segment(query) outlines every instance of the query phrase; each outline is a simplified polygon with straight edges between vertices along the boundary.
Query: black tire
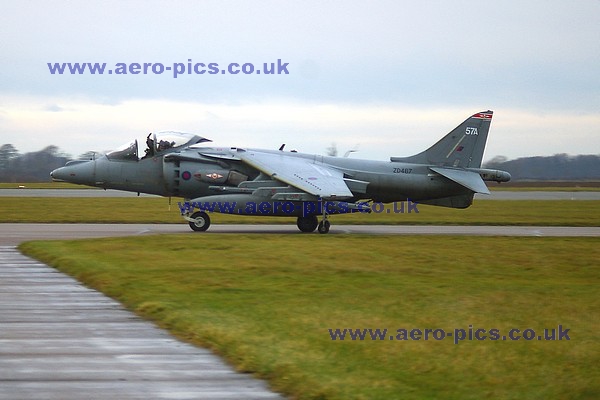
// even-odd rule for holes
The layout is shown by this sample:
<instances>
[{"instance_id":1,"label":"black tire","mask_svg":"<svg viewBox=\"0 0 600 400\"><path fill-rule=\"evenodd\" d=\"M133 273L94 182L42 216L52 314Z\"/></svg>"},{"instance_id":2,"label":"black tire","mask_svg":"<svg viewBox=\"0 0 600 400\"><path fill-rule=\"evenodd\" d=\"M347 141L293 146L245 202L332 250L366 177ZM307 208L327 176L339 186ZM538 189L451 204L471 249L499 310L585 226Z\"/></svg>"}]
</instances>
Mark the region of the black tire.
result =
<instances>
[{"instance_id":1,"label":"black tire","mask_svg":"<svg viewBox=\"0 0 600 400\"><path fill-rule=\"evenodd\" d=\"M318 225L318 232L321 234L325 234L329 232L330 228L330 222L326 220L325 221L321 221Z\"/></svg>"},{"instance_id":2,"label":"black tire","mask_svg":"<svg viewBox=\"0 0 600 400\"><path fill-rule=\"evenodd\" d=\"M307 217L298 217L297 220L297 226L300 231L305 233L309 233L312 232L317 228L318 224L318 220L316 216L311 216Z\"/></svg>"},{"instance_id":3,"label":"black tire","mask_svg":"<svg viewBox=\"0 0 600 400\"><path fill-rule=\"evenodd\" d=\"M196 220L195 222L189 221L189 225L192 230L199 232L203 232L207 230L210 226L210 218L207 213L200 211L192 213L191 218Z\"/></svg>"}]
</instances>

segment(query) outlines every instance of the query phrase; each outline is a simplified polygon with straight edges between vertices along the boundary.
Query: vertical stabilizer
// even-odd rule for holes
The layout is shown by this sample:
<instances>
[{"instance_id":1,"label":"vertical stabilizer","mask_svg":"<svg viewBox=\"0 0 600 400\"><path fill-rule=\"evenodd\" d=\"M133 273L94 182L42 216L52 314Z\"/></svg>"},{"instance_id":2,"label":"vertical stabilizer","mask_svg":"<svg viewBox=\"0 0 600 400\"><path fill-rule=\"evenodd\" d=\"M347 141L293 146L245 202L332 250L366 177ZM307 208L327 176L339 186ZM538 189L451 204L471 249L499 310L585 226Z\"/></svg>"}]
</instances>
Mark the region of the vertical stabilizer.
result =
<instances>
[{"instance_id":1,"label":"vertical stabilizer","mask_svg":"<svg viewBox=\"0 0 600 400\"><path fill-rule=\"evenodd\" d=\"M438 166L465 168L480 168L492 118L493 112L488 110L474 114L428 149L416 155L409 157L392 157L390 161L397 162L409 162L431 164Z\"/></svg>"}]
</instances>

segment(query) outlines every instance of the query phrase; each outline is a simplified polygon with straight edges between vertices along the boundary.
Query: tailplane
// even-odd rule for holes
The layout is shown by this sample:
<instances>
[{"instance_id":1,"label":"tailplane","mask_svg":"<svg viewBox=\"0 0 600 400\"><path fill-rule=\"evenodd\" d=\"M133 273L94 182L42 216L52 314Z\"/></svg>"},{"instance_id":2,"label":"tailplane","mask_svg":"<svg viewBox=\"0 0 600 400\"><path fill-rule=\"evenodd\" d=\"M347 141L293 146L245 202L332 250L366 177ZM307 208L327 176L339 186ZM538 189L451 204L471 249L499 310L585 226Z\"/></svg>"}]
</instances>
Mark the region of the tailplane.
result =
<instances>
[{"instance_id":1,"label":"tailplane","mask_svg":"<svg viewBox=\"0 0 600 400\"><path fill-rule=\"evenodd\" d=\"M408 157L391 157L391 162L403 162L427 164L432 164L438 166L461 168L480 168L493 114L493 112L489 110L474 114L428 149L418 154Z\"/></svg>"}]
</instances>

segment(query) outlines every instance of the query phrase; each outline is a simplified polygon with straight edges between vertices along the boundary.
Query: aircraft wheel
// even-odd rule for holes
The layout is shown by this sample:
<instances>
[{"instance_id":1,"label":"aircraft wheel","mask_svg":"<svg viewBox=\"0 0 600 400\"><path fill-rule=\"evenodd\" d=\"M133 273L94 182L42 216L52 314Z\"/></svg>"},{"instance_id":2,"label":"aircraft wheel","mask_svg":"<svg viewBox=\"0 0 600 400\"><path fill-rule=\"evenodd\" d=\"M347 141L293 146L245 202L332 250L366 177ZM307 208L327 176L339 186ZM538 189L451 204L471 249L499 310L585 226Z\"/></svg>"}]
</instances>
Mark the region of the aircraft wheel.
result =
<instances>
[{"instance_id":1,"label":"aircraft wheel","mask_svg":"<svg viewBox=\"0 0 600 400\"><path fill-rule=\"evenodd\" d=\"M312 216L308 217L298 217L297 220L297 227L298 227L300 231L307 233L313 232L317 227L318 225L318 220L316 216Z\"/></svg>"},{"instance_id":2,"label":"aircraft wheel","mask_svg":"<svg viewBox=\"0 0 600 400\"><path fill-rule=\"evenodd\" d=\"M330 222L327 220L323 220L325 221L321 221L318 225L318 232L322 234L325 234L329 232L330 226Z\"/></svg>"},{"instance_id":3,"label":"aircraft wheel","mask_svg":"<svg viewBox=\"0 0 600 400\"><path fill-rule=\"evenodd\" d=\"M190 221L189 224L192 230L200 232L204 232L209 228L210 224L210 218L207 213L200 211L192 213L191 218L195 220L194 222Z\"/></svg>"}]
</instances>

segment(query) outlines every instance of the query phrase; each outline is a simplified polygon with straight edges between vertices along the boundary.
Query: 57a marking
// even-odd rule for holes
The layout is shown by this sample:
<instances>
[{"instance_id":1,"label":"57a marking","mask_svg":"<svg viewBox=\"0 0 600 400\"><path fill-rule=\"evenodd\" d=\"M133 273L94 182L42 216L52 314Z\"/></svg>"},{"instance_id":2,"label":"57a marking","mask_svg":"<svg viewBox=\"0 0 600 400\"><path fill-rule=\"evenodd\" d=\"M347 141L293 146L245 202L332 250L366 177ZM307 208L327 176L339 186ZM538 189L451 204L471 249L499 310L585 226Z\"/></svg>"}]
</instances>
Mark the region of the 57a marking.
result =
<instances>
[{"instance_id":1,"label":"57a marking","mask_svg":"<svg viewBox=\"0 0 600 400\"><path fill-rule=\"evenodd\" d=\"M410 174L412 172L412 168L393 168L393 173L401 173Z\"/></svg>"}]
</instances>

